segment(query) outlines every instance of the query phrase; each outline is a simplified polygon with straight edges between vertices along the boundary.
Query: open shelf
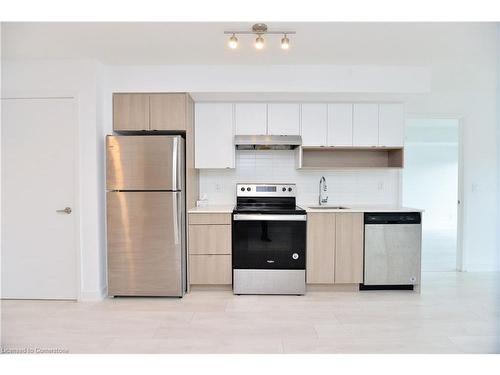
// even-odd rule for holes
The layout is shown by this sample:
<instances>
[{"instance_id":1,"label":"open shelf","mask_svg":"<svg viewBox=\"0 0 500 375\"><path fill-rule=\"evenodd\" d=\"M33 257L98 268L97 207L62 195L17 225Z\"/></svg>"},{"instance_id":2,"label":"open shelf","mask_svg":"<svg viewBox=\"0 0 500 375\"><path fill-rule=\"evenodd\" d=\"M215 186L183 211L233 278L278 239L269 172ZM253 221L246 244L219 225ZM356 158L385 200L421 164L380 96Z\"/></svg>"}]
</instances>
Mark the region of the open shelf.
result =
<instances>
[{"instance_id":1,"label":"open shelf","mask_svg":"<svg viewBox=\"0 0 500 375\"><path fill-rule=\"evenodd\" d=\"M404 148L370 147L371 148L340 147L301 147L296 150L296 160L298 169L366 169L364 168L374 169L403 168L404 162Z\"/></svg>"}]
</instances>

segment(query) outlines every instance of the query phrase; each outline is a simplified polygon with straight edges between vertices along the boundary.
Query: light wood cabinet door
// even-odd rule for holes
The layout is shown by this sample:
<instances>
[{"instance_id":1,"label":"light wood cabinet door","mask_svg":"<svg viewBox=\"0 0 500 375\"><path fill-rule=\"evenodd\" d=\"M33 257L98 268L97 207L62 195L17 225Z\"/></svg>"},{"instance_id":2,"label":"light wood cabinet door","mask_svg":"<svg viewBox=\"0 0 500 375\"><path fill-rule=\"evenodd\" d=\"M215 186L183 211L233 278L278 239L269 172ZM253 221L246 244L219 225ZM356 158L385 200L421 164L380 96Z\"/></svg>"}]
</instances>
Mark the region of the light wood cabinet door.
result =
<instances>
[{"instance_id":1,"label":"light wood cabinet door","mask_svg":"<svg viewBox=\"0 0 500 375\"><path fill-rule=\"evenodd\" d=\"M150 130L177 130L186 131L187 125L187 106L187 95L183 93L169 93L163 94L150 94Z\"/></svg>"},{"instance_id":2,"label":"light wood cabinet door","mask_svg":"<svg viewBox=\"0 0 500 375\"><path fill-rule=\"evenodd\" d=\"M149 113L149 94L127 94L115 93L113 96L113 131L141 131L150 129L149 124L150 120Z\"/></svg>"},{"instance_id":3,"label":"light wood cabinet door","mask_svg":"<svg viewBox=\"0 0 500 375\"><path fill-rule=\"evenodd\" d=\"M231 255L190 255L189 260L189 266L190 274L189 272L190 284L203 284L207 285L228 284L232 284L232 274Z\"/></svg>"},{"instance_id":4,"label":"light wood cabinet door","mask_svg":"<svg viewBox=\"0 0 500 375\"><path fill-rule=\"evenodd\" d=\"M335 242L335 283L363 283L363 248L364 226L364 218L363 213L336 213L335 228L336 235Z\"/></svg>"},{"instance_id":5,"label":"light wood cabinet door","mask_svg":"<svg viewBox=\"0 0 500 375\"><path fill-rule=\"evenodd\" d=\"M300 135L300 104L282 103L270 103L268 106L268 135Z\"/></svg>"},{"instance_id":6,"label":"light wood cabinet door","mask_svg":"<svg viewBox=\"0 0 500 375\"><path fill-rule=\"evenodd\" d=\"M327 104L302 104L301 113L301 126L302 146L327 146Z\"/></svg>"},{"instance_id":7,"label":"light wood cabinet door","mask_svg":"<svg viewBox=\"0 0 500 375\"><path fill-rule=\"evenodd\" d=\"M195 106L195 146L196 150L195 157L195 167L199 169L223 169L235 167L235 148L233 138L233 105L230 103L197 103Z\"/></svg>"},{"instance_id":8,"label":"light wood cabinet door","mask_svg":"<svg viewBox=\"0 0 500 375\"><path fill-rule=\"evenodd\" d=\"M237 103L234 105L235 117L235 135L267 135L267 104L263 103Z\"/></svg>"},{"instance_id":9,"label":"light wood cabinet door","mask_svg":"<svg viewBox=\"0 0 500 375\"><path fill-rule=\"evenodd\" d=\"M220 224L224 224L231 225L231 214L227 213L191 213L188 215L189 219L189 225L196 224L194 225L201 224L213 224L211 225Z\"/></svg>"},{"instance_id":10,"label":"light wood cabinet door","mask_svg":"<svg viewBox=\"0 0 500 375\"><path fill-rule=\"evenodd\" d=\"M189 254L231 254L231 225L189 225Z\"/></svg>"},{"instance_id":11,"label":"light wood cabinet door","mask_svg":"<svg viewBox=\"0 0 500 375\"><path fill-rule=\"evenodd\" d=\"M386 104L380 104L379 109L379 146L394 147L404 147L404 132L405 122L404 105L397 103L388 103Z\"/></svg>"},{"instance_id":12,"label":"light wood cabinet door","mask_svg":"<svg viewBox=\"0 0 500 375\"><path fill-rule=\"evenodd\" d=\"M307 248L306 271L306 282L312 284L330 284L334 283L335 239L335 213L308 213L307 218Z\"/></svg>"},{"instance_id":13,"label":"light wood cabinet door","mask_svg":"<svg viewBox=\"0 0 500 375\"><path fill-rule=\"evenodd\" d=\"M328 105L328 146L353 146L353 105L348 103L333 103Z\"/></svg>"},{"instance_id":14,"label":"light wood cabinet door","mask_svg":"<svg viewBox=\"0 0 500 375\"><path fill-rule=\"evenodd\" d=\"M377 104L354 103L353 120L353 146L366 147L378 146L378 138L379 130L378 126L379 114L379 105Z\"/></svg>"}]
</instances>

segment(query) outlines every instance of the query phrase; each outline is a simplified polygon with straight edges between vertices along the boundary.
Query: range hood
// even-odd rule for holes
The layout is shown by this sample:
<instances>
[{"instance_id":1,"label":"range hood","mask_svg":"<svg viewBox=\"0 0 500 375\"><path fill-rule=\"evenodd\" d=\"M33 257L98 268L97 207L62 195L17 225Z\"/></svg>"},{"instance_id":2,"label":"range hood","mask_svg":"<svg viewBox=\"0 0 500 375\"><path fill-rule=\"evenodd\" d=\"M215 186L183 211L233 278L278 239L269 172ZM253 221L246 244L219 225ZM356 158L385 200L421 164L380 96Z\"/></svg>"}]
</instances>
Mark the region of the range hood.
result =
<instances>
[{"instance_id":1,"label":"range hood","mask_svg":"<svg viewBox=\"0 0 500 375\"><path fill-rule=\"evenodd\" d=\"M296 148L302 144L301 136L275 135L235 135L235 145L237 150L291 150Z\"/></svg>"}]
</instances>

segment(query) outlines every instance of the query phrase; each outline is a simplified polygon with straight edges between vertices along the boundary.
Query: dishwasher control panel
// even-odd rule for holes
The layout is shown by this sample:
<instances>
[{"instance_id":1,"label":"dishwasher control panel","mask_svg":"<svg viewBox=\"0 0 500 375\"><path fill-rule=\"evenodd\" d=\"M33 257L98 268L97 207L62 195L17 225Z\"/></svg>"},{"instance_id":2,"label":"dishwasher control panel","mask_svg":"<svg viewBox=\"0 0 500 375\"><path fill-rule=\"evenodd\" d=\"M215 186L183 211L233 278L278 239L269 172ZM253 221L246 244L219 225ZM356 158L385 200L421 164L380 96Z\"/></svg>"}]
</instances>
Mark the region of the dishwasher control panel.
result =
<instances>
[{"instance_id":1,"label":"dishwasher control panel","mask_svg":"<svg viewBox=\"0 0 500 375\"><path fill-rule=\"evenodd\" d=\"M364 218L364 223L367 224L421 224L421 214L418 212L385 212L383 213L365 213Z\"/></svg>"}]
</instances>

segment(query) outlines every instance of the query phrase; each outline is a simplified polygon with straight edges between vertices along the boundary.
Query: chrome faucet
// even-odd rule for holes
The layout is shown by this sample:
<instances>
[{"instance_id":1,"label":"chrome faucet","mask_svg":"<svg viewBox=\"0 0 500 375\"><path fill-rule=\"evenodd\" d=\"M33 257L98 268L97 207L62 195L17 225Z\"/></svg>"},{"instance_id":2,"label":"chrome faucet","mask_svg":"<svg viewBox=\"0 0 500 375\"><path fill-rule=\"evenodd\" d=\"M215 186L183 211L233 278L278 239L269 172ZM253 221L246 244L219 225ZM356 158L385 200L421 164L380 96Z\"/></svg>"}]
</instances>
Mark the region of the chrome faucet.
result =
<instances>
[{"instance_id":1,"label":"chrome faucet","mask_svg":"<svg viewBox=\"0 0 500 375\"><path fill-rule=\"evenodd\" d=\"M322 176L319 183L319 205L323 205L328 203L327 187L326 180L324 176Z\"/></svg>"}]
</instances>

